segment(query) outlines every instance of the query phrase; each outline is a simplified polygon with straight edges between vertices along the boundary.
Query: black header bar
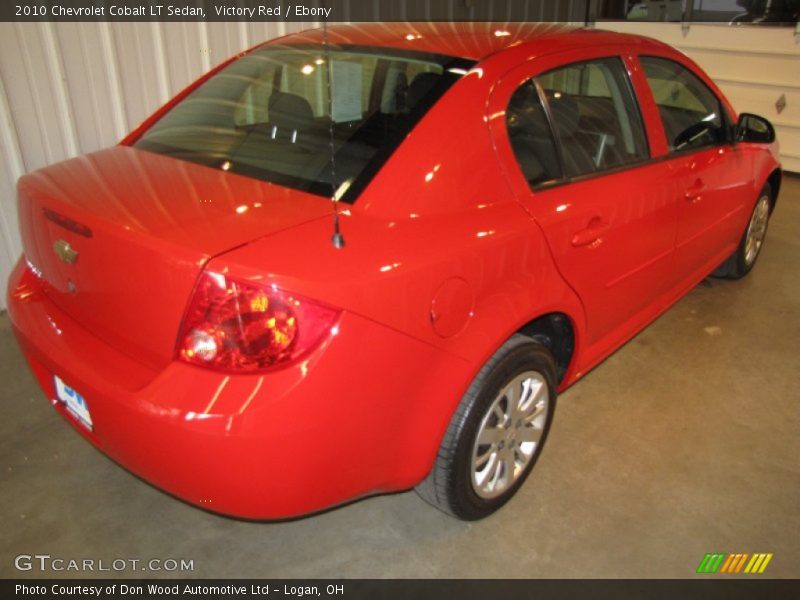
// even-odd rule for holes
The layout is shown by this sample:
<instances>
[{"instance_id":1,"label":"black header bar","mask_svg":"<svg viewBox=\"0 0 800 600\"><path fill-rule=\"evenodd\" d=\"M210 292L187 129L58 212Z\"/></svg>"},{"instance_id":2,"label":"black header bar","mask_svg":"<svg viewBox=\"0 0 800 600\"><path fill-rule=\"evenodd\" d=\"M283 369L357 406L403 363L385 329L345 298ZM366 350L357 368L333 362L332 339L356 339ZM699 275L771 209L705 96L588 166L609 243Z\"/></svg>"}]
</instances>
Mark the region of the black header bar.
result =
<instances>
[{"instance_id":1,"label":"black header bar","mask_svg":"<svg viewBox=\"0 0 800 600\"><path fill-rule=\"evenodd\" d=\"M407 21L584 21L588 0L433 0L8 0L0 4L0 21L240 21L295 21L318 22L325 20L334 22Z\"/></svg>"}]
</instances>

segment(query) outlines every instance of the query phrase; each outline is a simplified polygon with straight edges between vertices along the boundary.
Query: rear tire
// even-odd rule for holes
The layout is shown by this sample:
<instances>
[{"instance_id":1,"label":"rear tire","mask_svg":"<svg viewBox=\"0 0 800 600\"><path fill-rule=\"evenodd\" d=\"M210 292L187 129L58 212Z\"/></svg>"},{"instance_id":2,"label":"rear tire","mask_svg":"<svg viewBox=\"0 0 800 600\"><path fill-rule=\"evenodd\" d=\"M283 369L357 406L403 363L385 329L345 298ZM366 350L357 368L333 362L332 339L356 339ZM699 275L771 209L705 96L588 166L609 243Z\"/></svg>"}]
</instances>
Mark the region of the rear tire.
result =
<instances>
[{"instance_id":1,"label":"rear tire","mask_svg":"<svg viewBox=\"0 0 800 600\"><path fill-rule=\"evenodd\" d=\"M491 514L508 502L526 479L539 456L551 424L556 401L557 367L552 354L541 344L517 333L497 351L481 369L462 399L451 420L430 474L415 490L423 499L443 511L462 520L478 520Z\"/></svg>"},{"instance_id":2,"label":"rear tire","mask_svg":"<svg viewBox=\"0 0 800 600\"><path fill-rule=\"evenodd\" d=\"M765 184L752 211L750 219L737 248L727 260L714 271L713 276L731 279L740 279L749 273L755 264L765 241L772 204L772 192L770 184Z\"/></svg>"}]
</instances>

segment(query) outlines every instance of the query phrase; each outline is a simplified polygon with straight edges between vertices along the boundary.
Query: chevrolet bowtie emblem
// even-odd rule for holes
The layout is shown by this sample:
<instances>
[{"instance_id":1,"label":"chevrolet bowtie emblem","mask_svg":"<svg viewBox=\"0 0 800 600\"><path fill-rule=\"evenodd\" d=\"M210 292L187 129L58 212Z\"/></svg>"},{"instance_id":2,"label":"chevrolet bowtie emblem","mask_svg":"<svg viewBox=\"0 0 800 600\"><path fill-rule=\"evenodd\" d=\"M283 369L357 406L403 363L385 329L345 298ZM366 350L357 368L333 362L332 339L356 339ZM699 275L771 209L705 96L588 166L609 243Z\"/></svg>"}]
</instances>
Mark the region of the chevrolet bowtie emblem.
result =
<instances>
[{"instance_id":1,"label":"chevrolet bowtie emblem","mask_svg":"<svg viewBox=\"0 0 800 600\"><path fill-rule=\"evenodd\" d=\"M54 251L59 258L65 263L69 264L73 264L77 261L78 253L75 249L73 249L69 243L63 240L57 240L53 246Z\"/></svg>"}]
</instances>

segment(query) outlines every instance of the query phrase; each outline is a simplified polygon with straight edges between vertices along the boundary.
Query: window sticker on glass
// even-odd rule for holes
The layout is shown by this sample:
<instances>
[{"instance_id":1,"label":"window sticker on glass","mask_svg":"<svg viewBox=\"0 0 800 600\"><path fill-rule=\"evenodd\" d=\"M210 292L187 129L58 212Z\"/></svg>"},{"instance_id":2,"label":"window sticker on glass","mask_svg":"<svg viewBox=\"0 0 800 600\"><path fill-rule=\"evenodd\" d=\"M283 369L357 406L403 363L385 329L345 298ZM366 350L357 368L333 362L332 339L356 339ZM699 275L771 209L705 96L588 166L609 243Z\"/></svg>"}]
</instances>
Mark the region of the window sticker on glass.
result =
<instances>
[{"instance_id":1,"label":"window sticker on glass","mask_svg":"<svg viewBox=\"0 0 800 600\"><path fill-rule=\"evenodd\" d=\"M331 82L332 92L332 118L334 122L343 122L356 121L362 119L362 65L358 62L333 60L331 64L332 68L331 72L332 78Z\"/></svg>"}]
</instances>

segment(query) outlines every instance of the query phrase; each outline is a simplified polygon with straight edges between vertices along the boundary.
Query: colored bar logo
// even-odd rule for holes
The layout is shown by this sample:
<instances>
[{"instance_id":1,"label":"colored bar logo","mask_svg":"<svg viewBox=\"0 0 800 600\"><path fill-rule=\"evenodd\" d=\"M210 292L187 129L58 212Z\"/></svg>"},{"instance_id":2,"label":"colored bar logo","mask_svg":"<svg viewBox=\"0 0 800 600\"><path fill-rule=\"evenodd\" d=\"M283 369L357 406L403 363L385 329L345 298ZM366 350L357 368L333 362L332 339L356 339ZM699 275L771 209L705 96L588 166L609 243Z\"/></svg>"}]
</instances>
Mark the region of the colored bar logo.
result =
<instances>
[{"instance_id":1,"label":"colored bar logo","mask_svg":"<svg viewBox=\"0 0 800 600\"><path fill-rule=\"evenodd\" d=\"M741 573L748 574L762 574L773 557L773 553L756 553L752 554L744 553L707 553L697 568L696 573L701 574L737 574Z\"/></svg>"}]
</instances>

